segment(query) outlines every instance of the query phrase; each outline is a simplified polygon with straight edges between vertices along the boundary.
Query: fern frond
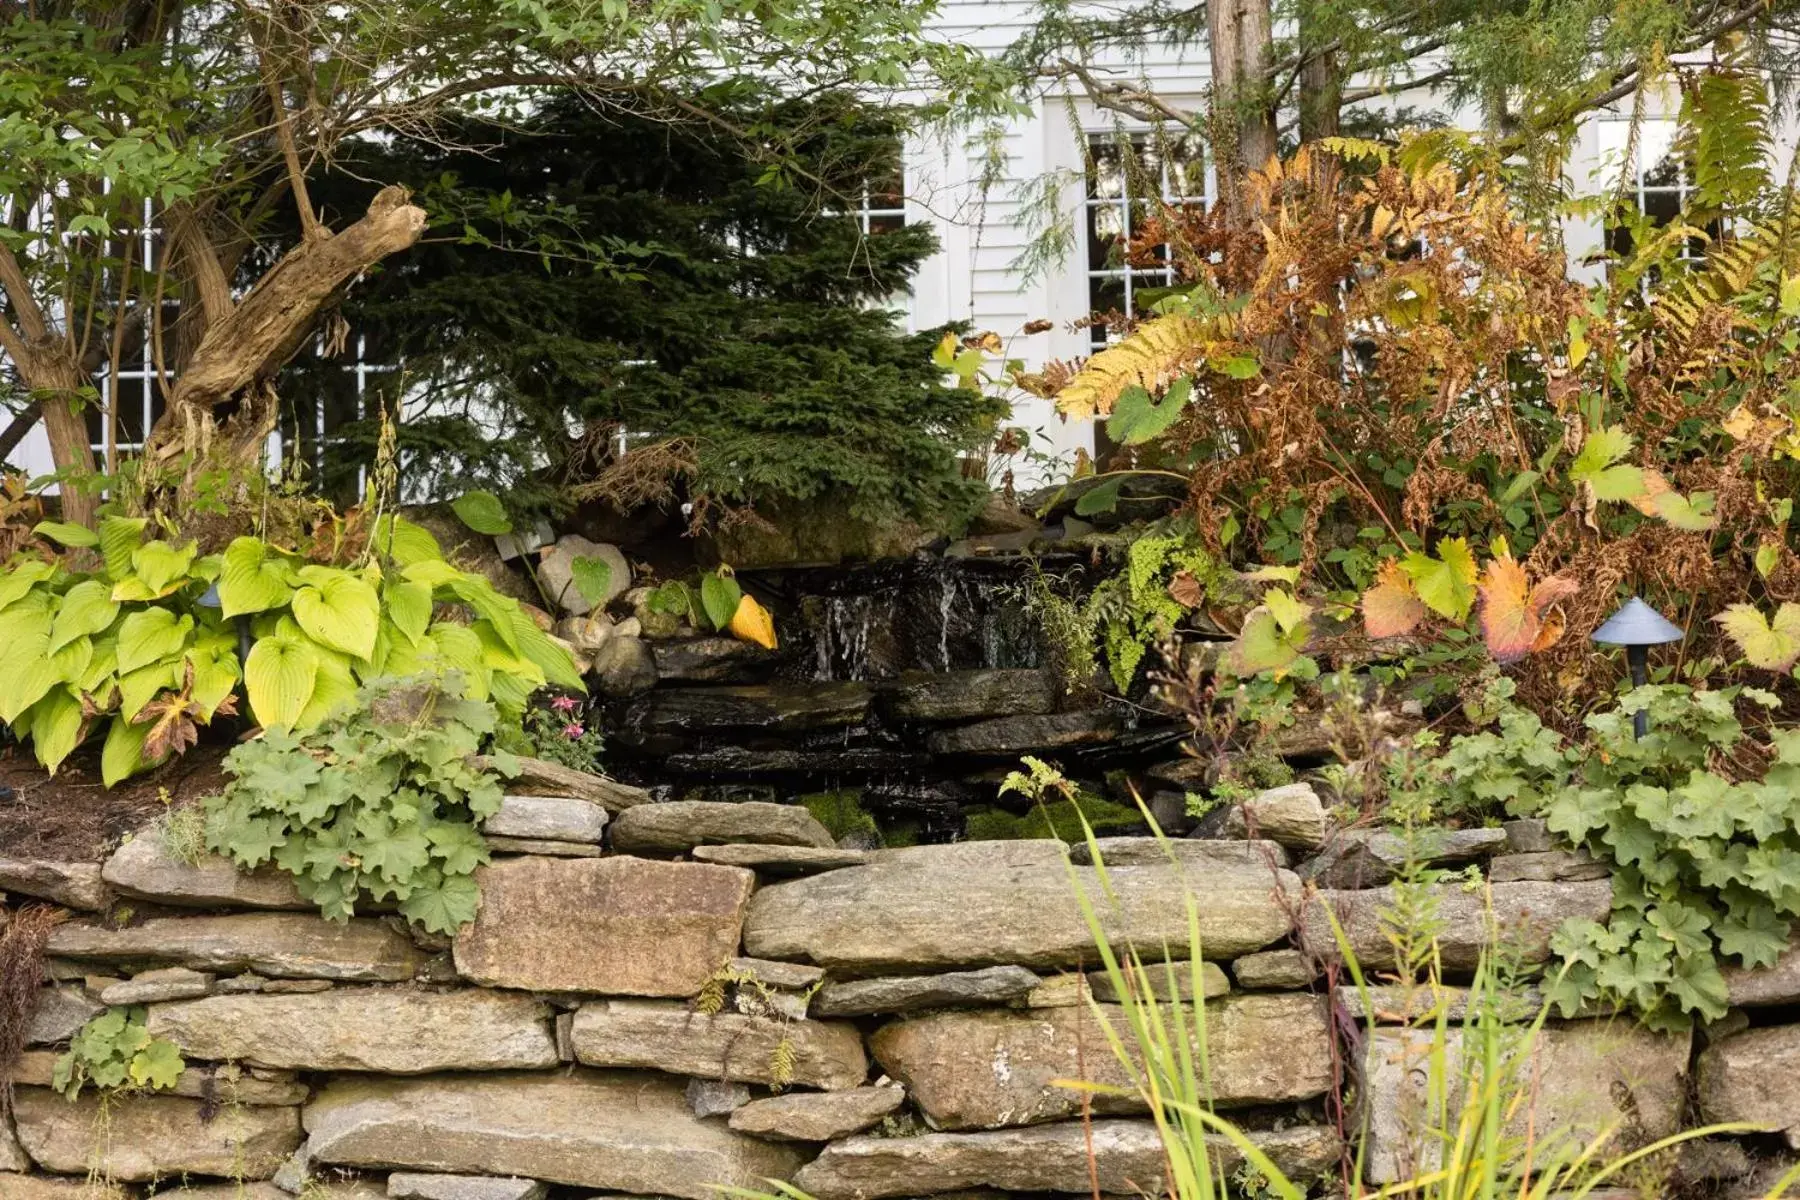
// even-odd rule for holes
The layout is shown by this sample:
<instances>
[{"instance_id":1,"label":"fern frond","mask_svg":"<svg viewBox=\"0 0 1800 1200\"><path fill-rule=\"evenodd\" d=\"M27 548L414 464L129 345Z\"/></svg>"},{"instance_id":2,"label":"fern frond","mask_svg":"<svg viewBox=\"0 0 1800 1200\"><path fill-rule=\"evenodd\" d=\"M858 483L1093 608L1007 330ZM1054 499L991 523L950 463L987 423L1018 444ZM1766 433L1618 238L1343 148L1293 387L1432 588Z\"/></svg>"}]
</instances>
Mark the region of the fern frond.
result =
<instances>
[{"instance_id":1,"label":"fern frond","mask_svg":"<svg viewBox=\"0 0 1800 1200\"><path fill-rule=\"evenodd\" d=\"M1147 321L1131 332L1123 341L1101 351L1088 360L1057 396L1058 411L1077 420L1110 415L1122 391L1132 386L1141 387L1154 395L1206 357L1215 343L1209 323L1187 316L1170 314Z\"/></svg>"}]
</instances>

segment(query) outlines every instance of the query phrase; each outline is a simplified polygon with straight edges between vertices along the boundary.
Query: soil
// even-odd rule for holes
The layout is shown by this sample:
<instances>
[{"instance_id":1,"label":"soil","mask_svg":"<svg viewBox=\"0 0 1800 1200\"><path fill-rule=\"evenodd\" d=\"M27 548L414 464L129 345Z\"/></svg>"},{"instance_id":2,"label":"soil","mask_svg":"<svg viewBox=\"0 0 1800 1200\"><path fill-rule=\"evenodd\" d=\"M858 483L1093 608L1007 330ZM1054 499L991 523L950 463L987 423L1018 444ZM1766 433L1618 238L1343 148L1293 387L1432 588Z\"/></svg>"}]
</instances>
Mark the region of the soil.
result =
<instances>
[{"instance_id":1,"label":"soil","mask_svg":"<svg viewBox=\"0 0 1800 1200\"><path fill-rule=\"evenodd\" d=\"M24 751L13 745L0 759L0 856L71 861L101 861L126 834L140 830L169 810L221 789L224 782L220 762L231 746L202 743L166 765L108 790L101 785L98 745L76 752L52 778Z\"/></svg>"}]
</instances>

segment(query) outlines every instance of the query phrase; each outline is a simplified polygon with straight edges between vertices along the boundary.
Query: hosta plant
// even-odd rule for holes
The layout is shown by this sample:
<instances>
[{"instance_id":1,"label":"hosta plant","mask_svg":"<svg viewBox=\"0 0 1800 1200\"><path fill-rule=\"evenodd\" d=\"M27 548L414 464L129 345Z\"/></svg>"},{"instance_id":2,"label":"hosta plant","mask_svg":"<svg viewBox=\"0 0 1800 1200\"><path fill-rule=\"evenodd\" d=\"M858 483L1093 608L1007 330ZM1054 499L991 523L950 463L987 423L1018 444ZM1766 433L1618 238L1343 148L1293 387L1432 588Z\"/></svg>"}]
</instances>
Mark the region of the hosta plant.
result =
<instances>
[{"instance_id":1,"label":"hosta plant","mask_svg":"<svg viewBox=\"0 0 1800 1200\"><path fill-rule=\"evenodd\" d=\"M301 893L333 921L351 918L359 901L392 901L404 916L437 933L451 933L474 918L480 895L472 873L490 857L477 822L499 810L503 777L516 772L516 758L501 751L478 757L496 730L496 705L468 695L463 677L452 675L383 682L356 695L356 703L304 735L277 729L232 750L224 765L232 780L223 792L204 800L206 845L250 871L269 863L293 876Z\"/></svg>"},{"instance_id":2,"label":"hosta plant","mask_svg":"<svg viewBox=\"0 0 1800 1200\"><path fill-rule=\"evenodd\" d=\"M380 676L451 670L460 672L470 693L516 715L532 691L549 683L579 690L583 684L569 654L484 578L451 565L427 532L398 518L382 522L372 551L348 567L315 562L299 551L244 535L217 554L200 555L195 542L156 536L145 519L112 516L93 530L62 524L39 525L40 538L65 544L70 554L20 552L0 574L0 679L0 718L31 741L39 762L53 771L87 738L103 727L102 778L109 785L186 749L215 716L234 712L234 692L242 680L251 716L268 730L308 730L349 706L360 684ZM238 656L238 621L248 622L252 648L243 663Z\"/></svg>"}]
</instances>

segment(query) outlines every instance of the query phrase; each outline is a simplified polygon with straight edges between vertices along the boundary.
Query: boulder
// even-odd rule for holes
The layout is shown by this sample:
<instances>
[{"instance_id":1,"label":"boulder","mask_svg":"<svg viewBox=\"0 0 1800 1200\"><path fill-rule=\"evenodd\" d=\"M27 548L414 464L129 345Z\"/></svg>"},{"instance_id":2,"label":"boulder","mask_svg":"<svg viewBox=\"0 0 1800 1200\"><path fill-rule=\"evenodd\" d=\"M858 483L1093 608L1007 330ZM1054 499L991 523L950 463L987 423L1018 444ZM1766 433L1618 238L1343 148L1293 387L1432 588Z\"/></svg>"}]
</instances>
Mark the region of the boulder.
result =
<instances>
[{"instance_id":1,"label":"boulder","mask_svg":"<svg viewBox=\"0 0 1800 1200\"><path fill-rule=\"evenodd\" d=\"M0 856L0 891L45 899L72 909L98 911L105 909L111 903L111 895L103 880L101 867L95 863L7 857Z\"/></svg>"},{"instance_id":2,"label":"boulder","mask_svg":"<svg viewBox=\"0 0 1800 1200\"><path fill-rule=\"evenodd\" d=\"M299 895L293 876L271 865L246 873L224 856L209 853L190 863L171 853L157 829L147 830L123 843L106 862L102 876L119 894L178 906L227 907L310 911L316 906Z\"/></svg>"},{"instance_id":3,"label":"boulder","mask_svg":"<svg viewBox=\"0 0 1800 1200\"><path fill-rule=\"evenodd\" d=\"M1488 865L1488 878L1494 882L1536 881L1541 882L1584 881L1608 878L1611 870L1609 865L1595 859L1584 850L1552 850L1539 852L1507 854L1493 858Z\"/></svg>"},{"instance_id":4,"label":"boulder","mask_svg":"<svg viewBox=\"0 0 1800 1200\"><path fill-rule=\"evenodd\" d=\"M832 1092L784 1094L750 1102L731 1113L730 1128L759 1137L793 1141L826 1142L863 1131L897 1110L906 1100L904 1089L891 1086L868 1086Z\"/></svg>"},{"instance_id":5,"label":"boulder","mask_svg":"<svg viewBox=\"0 0 1800 1200\"><path fill-rule=\"evenodd\" d=\"M107 1010L106 1006L90 998L80 987L65 984L42 988L26 1032L26 1045L47 1045L66 1042L88 1021Z\"/></svg>"},{"instance_id":6,"label":"boulder","mask_svg":"<svg viewBox=\"0 0 1800 1200\"><path fill-rule=\"evenodd\" d=\"M928 1133L910 1138L855 1137L833 1143L794 1177L794 1187L817 1200L884 1200L990 1187L1009 1193L1057 1192L1141 1197L1161 1191L1167 1160L1156 1126L1150 1121L1101 1120L1090 1123L1070 1122L979 1133ZM1323 1127L1299 1127L1247 1135L1285 1176L1305 1181L1329 1168L1339 1156L1339 1139ZM1241 1153L1221 1134L1206 1139L1215 1174L1231 1175L1243 1162Z\"/></svg>"},{"instance_id":7,"label":"boulder","mask_svg":"<svg viewBox=\"0 0 1800 1200\"><path fill-rule=\"evenodd\" d=\"M585 799L596 803L614 815L626 808L651 801L650 793L644 789L620 783L607 777L577 770L560 764L528 757L515 757L516 771L507 779L511 789L522 794ZM492 759L477 757L476 764L491 768L494 764Z\"/></svg>"},{"instance_id":8,"label":"boulder","mask_svg":"<svg viewBox=\"0 0 1800 1200\"><path fill-rule=\"evenodd\" d=\"M1013 759L1021 755L1050 750L1062 750L1105 744L1117 738L1122 728L1119 716L1108 710L1086 710L1043 715L1002 717L933 732L926 737L926 747L932 755Z\"/></svg>"},{"instance_id":9,"label":"boulder","mask_svg":"<svg viewBox=\"0 0 1800 1200\"><path fill-rule=\"evenodd\" d=\"M809 874L864 865L869 861L869 854L864 850L799 846L738 843L734 844L699 846L693 849L692 856L699 861L744 867L763 874L784 876Z\"/></svg>"},{"instance_id":10,"label":"boulder","mask_svg":"<svg viewBox=\"0 0 1800 1200\"><path fill-rule=\"evenodd\" d=\"M639 806L621 814L613 826L612 845L623 852L684 853L700 845L740 843L799 846L835 850L835 842L828 830L803 806L751 801L732 803L697 801L677 801Z\"/></svg>"},{"instance_id":11,"label":"boulder","mask_svg":"<svg viewBox=\"0 0 1800 1200\"><path fill-rule=\"evenodd\" d=\"M149 1032L173 1041L188 1057L308 1071L369 1071L390 1074L418 1074L435 1071L550 1067L559 1062L547 1007L528 995L475 989L435 992L387 988L338 988L320 994L223 996L151 1006L148 1017Z\"/></svg>"},{"instance_id":12,"label":"boulder","mask_svg":"<svg viewBox=\"0 0 1800 1200\"><path fill-rule=\"evenodd\" d=\"M1069 1118L1081 1114L1084 1096L1058 1082L1084 1079L1106 1087L1131 1088L1130 1078L1111 1053L1103 1022L1125 1037L1130 1025L1122 1008L1083 1006L1025 1011L950 1012L898 1021L872 1035L870 1046L882 1069L901 1082L935 1128L957 1130L992 1128ZM1225 1106L1302 1101L1321 1095L1332 1086L1332 1043L1323 1000L1304 996L1242 996L1206 1005L1210 1087L1215 1103ZM1104 1113L1140 1113L1146 1107L1133 1089L1130 1095L1092 1095L1093 1111Z\"/></svg>"},{"instance_id":13,"label":"boulder","mask_svg":"<svg viewBox=\"0 0 1800 1200\"><path fill-rule=\"evenodd\" d=\"M614 545L594 542L577 534L564 534L549 549L542 551L536 571L538 582L544 593L563 612L577 616L605 607L631 587L632 575L630 566L622 552ZM604 596L589 599L574 583L574 563L577 558L599 559L609 568L609 576Z\"/></svg>"},{"instance_id":14,"label":"boulder","mask_svg":"<svg viewBox=\"0 0 1800 1200\"><path fill-rule=\"evenodd\" d=\"M872 694L867 684L853 682L818 682L798 684L774 684L692 688L659 688L633 715L635 727L647 733L663 733L689 736L716 729L759 730L781 733L800 733L859 726L868 715Z\"/></svg>"},{"instance_id":15,"label":"boulder","mask_svg":"<svg viewBox=\"0 0 1800 1200\"><path fill-rule=\"evenodd\" d=\"M778 1019L727 1012L703 1014L674 1003L634 1000L606 1000L583 1005L576 1013L570 1035L577 1060L589 1066L644 1068L675 1074L778 1086L788 1083L830 1090L862 1085L869 1069L859 1032L849 1023ZM779 1059L789 1057L792 1071L782 1080Z\"/></svg>"},{"instance_id":16,"label":"boulder","mask_svg":"<svg viewBox=\"0 0 1800 1200\"><path fill-rule=\"evenodd\" d=\"M1049 854L1034 848L1061 844L1026 842L988 858L984 844L917 847L872 864L767 886L753 897L744 928L746 952L760 957L795 959L867 973L1015 964L1036 967L1074 966L1095 961L1094 938L1074 892L1078 885L1089 897L1103 933L1117 947L1132 941L1148 955L1188 942L1188 895L1194 898L1204 957L1227 959L1262 948L1287 935L1290 921L1277 892L1298 893L1294 874L1266 867L1195 863L1108 867L1108 894L1093 867L1068 867L1060 849ZM1002 854L1020 854L1010 866Z\"/></svg>"},{"instance_id":17,"label":"boulder","mask_svg":"<svg viewBox=\"0 0 1800 1200\"><path fill-rule=\"evenodd\" d=\"M1743 1122L1784 1133L1791 1148L1800 1149L1800 1026L1785 1025L1751 1029L1716 1041L1700 1054L1697 1065L1697 1089L1701 1117L1709 1123Z\"/></svg>"},{"instance_id":18,"label":"boulder","mask_svg":"<svg viewBox=\"0 0 1800 1200\"><path fill-rule=\"evenodd\" d=\"M1139 837L1100 837L1091 843L1077 842L1069 846L1070 861L1087 866L1092 863L1095 849L1099 852L1100 861L1106 866L1157 865L1175 861L1190 863L1288 867L1291 859L1286 848L1273 840L1245 840Z\"/></svg>"},{"instance_id":19,"label":"boulder","mask_svg":"<svg viewBox=\"0 0 1800 1200\"><path fill-rule=\"evenodd\" d=\"M583 1188L672 1195L683 1200L716 1200L717 1186L762 1187L768 1179L789 1180L802 1157L795 1149L731 1132L722 1122L698 1120L688 1109L682 1080L648 1074L580 1071L431 1077L410 1080L338 1078L304 1109L312 1157L317 1163L369 1168L517 1176Z\"/></svg>"},{"instance_id":20,"label":"boulder","mask_svg":"<svg viewBox=\"0 0 1800 1200\"><path fill-rule=\"evenodd\" d=\"M1246 955L1231 962L1231 971L1239 987L1254 990L1292 990L1308 987L1317 977L1318 971L1310 957L1297 949L1275 949Z\"/></svg>"},{"instance_id":21,"label":"boulder","mask_svg":"<svg viewBox=\"0 0 1800 1200\"><path fill-rule=\"evenodd\" d=\"M1529 882L1493 884L1485 893L1445 884L1436 889L1436 909L1444 928L1437 942L1444 969L1472 971L1489 942L1490 921L1524 962L1542 962L1548 955L1549 938L1566 919L1606 920L1611 910L1612 896L1610 880L1556 884ZM1364 971L1394 969L1394 949L1382 918L1395 902L1390 888L1360 891L1322 891L1315 894L1304 913L1305 942L1323 956L1336 957L1337 944L1323 905L1330 905Z\"/></svg>"},{"instance_id":22,"label":"boulder","mask_svg":"<svg viewBox=\"0 0 1800 1200\"><path fill-rule=\"evenodd\" d=\"M643 695L657 686L658 678L654 655L648 643L642 638L619 635L610 639L594 653L589 672L594 681L596 691L605 696L617 699L627 699Z\"/></svg>"},{"instance_id":23,"label":"boulder","mask_svg":"<svg viewBox=\"0 0 1800 1200\"><path fill-rule=\"evenodd\" d=\"M720 636L657 642L652 646L655 669L660 681L672 683L712 683L743 682L754 679L779 660L778 655L759 646L731 637Z\"/></svg>"},{"instance_id":24,"label":"boulder","mask_svg":"<svg viewBox=\"0 0 1800 1200\"><path fill-rule=\"evenodd\" d=\"M1166 963L1145 961L1141 972L1127 964L1121 964L1123 976L1117 983L1126 984L1133 995L1146 1000L1153 998L1164 1003L1191 1001L1195 996L1195 973L1191 962ZM1201 999L1212 999L1230 992L1230 981L1219 966L1210 962L1200 962L1199 985ZM1088 973L1088 990L1095 999L1104 1003L1120 1002L1123 997L1111 973L1101 970ZM1169 972L1171 965L1173 969L1173 986Z\"/></svg>"},{"instance_id":25,"label":"boulder","mask_svg":"<svg viewBox=\"0 0 1800 1200\"><path fill-rule=\"evenodd\" d=\"M928 722L957 722L1001 717L1048 714L1055 710L1059 689L1055 673L1044 669L980 669L943 672L905 672L886 700L890 714L900 719Z\"/></svg>"},{"instance_id":26,"label":"boulder","mask_svg":"<svg viewBox=\"0 0 1800 1200\"><path fill-rule=\"evenodd\" d=\"M99 992L99 1000L107 1006L127 1006L196 998L207 995L214 979L212 975L180 967L173 967L140 972L128 980L112 984Z\"/></svg>"},{"instance_id":27,"label":"boulder","mask_svg":"<svg viewBox=\"0 0 1800 1200\"><path fill-rule=\"evenodd\" d=\"M584 615L564 617L554 623L553 633L568 644L578 656L591 658L616 632L616 626L604 612L592 611Z\"/></svg>"},{"instance_id":28,"label":"boulder","mask_svg":"<svg viewBox=\"0 0 1800 1200\"><path fill-rule=\"evenodd\" d=\"M296 1081L293 1073L281 1071L252 1071L233 1064L197 1064L186 1067L173 1086L160 1094L207 1100L214 1103L265 1106L298 1106L308 1095L307 1085ZM18 1085L50 1088L53 1084L54 1066L60 1055L53 1051L26 1051L20 1055L11 1073L12 1082Z\"/></svg>"},{"instance_id":29,"label":"boulder","mask_svg":"<svg viewBox=\"0 0 1800 1200\"><path fill-rule=\"evenodd\" d=\"M1296 850L1312 852L1324 844L1328 831L1328 820L1322 803L1310 784L1301 782L1268 789L1240 804L1219 811L1215 827L1203 823L1202 829L1212 829L1212 835L1231 839L1266 838Z\"/></svg>"},{"instance_id":30,"label":"boulder","mask_svg":"<svg viewBox=\"0 0 1800 1200\"><path fill-rule=\"evenodd\" d=\"M50 1172L87 1175L91 1170L117 1181L134 1182L184 1175L220 1176L252 1180L268 1179L300 1142L300 1110L287 1107L217 1107L198 1100L165 1096L109 1097L104 1101L90 1089L73 1103L54 1091L38 1088L15 1089L14 1114L19 1141L37 1165Z\"/></svg>"},{"instance_id":31,"label":"boulder","mask_svg":"<svg viewBox=\"0 0 1800 1200\"><path fill-rule=\"evenodd\" d=\"M1014 964L976 970L932 975L892 977L828 982L814 998L811 1011L818 1016L853 1016L906 1013L926 1009L1007 1004L1024 1000L1042 982L1037 974Z\"/></svg>"},{"instance_id":32,"label":"boulder","mask_svg":"<svg viewBox=\"0 0 1800 1200\"><path fill-rule=\"evenodd\" d=\"M476 920L458 932L453 946L456 969L466 979L492 987L641 996L693 996L736 951L754 876L748 870L708 864L673 863L627 857L594 859L516 858L493 862L476 873L483 900Z\"/></svg>"},{"instance_id":33,"label":"boulder","mask_svg":"<svg viewBox=\"0 0 1800 1200\"><path fill-rule=\"evenodd\" d=\"M395 1172L388 1177L385 1194L392 1200L543 1200L547 1190L545 1183L527 1179L486 1176L426 1174Z\"/></svg>"},{"instance_id":34,"label":"boulder","mask_svg":"<svg viewBox=\"0 0 1800 1200\"><path fill-rule=\"evenodd\" d=\"M510 838L582 843L600 843L609 818L606 809L593 801L577 798L510 794L503 797L500 809L481 823L484 834Z\"/></svg>"},{"instance_id":35,"label":"boulder","mask_svg":"<svg viewBox=\"0 0 1800 1200\"><path fill-rule=\"evenodd\" d=\"M1427 864L1461 864L1490 856L1505 846L1506 834L1500 829L1477 828L1464 830L1428 829L1418 831L1411 840L1384 830L1347 830L1334 837L1321 853L1300 868L1299 873L1324 887L1353 889L1379 886L1391 882L1407 865L1409 855Z\"/></svg>"},{"instance_id":36,"label":"boulder","mask_svg":"<svg viewBox=\"0 0 1800 1200\"><path fill-rule=\"evenodd\" d=\"M1732 1007L1741 1008L1762 1007L1800 1003L1800 932L1796 932L1773 966L1762 968L1745 968L1734 965L1720 965L1728 990L1728 1002Z\"/></svg>"},{"instance_id":37,"label":"boulder","mask_svg":"<svg viewBox=\"0 0 1800 1200\"><path fill-rule=\"evenodd\" d=\"M1542 1162L1581 1150L1604 1136L1616 1149L1635 1148L1670 1135L1678 1129L1686 1094L1690 1036L1656 1034L1625 1022L1583 1021L1537 1031L1534 1041L1516 1058L1504 1095L1523 1089L1524 1098L1511 1112L1504 1132L1510 1144L1523 1148L1530 1130L1533 1158ZM1438 1046L1430 1030L1381 1029L1371 1036L1367 1063L1369 1134L1365 1169L1371 1183L1392 1183L1439 1167L1443 1132L1434 1130L1430 1119L1433 1061L1441 1061L1448 1080L1450 1120L1454 1121L1463 1101L1458 1080L1464 1050L1473 1034L1452 1029Z\"/></svg>"},{"instance_id":38,"label":"boulder","mask_svg":"<svg viewBox=\"0 0 1800 1200\"><path fill-rule=\"evenodd\" d=\"M88 921L64 923L50 934L49 952L66 958L119 963L166 963L212 972L255 971L266 976L362 982L389 982L410 979L422 964L425 956L404 934L383 921L363 918L335 924L315 915L275 913L154 918L134 927L116 928Z\"/></svg>"}]
</instances>

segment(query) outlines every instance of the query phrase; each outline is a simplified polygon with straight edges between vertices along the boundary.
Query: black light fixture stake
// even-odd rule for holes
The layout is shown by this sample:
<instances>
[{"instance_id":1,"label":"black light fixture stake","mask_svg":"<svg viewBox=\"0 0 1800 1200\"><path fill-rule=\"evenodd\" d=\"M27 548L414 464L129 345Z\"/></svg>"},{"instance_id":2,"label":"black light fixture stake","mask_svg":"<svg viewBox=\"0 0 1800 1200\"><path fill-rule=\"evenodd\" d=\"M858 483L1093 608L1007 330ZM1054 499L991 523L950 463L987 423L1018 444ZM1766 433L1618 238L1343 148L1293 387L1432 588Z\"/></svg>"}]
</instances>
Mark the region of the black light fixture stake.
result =
<instances>
[{"instance_id":1,"label":"black light fixture stake","mask_svg":"<svg viewBox=\"0 0 1800 1200\"><path fill-rule=\"evenodd\" d=\"M1685 636L1684 631L1634 595L1591 635L1596 644L1624 646L1631 679L1634 687L1642 687L1648 683L1648 651L1650 646L1681 642ZM1634 714L1634 736L1639 739L1644 737L1648 728L1647 712L1641 709Z\"/></svg>"}]
</instances>

